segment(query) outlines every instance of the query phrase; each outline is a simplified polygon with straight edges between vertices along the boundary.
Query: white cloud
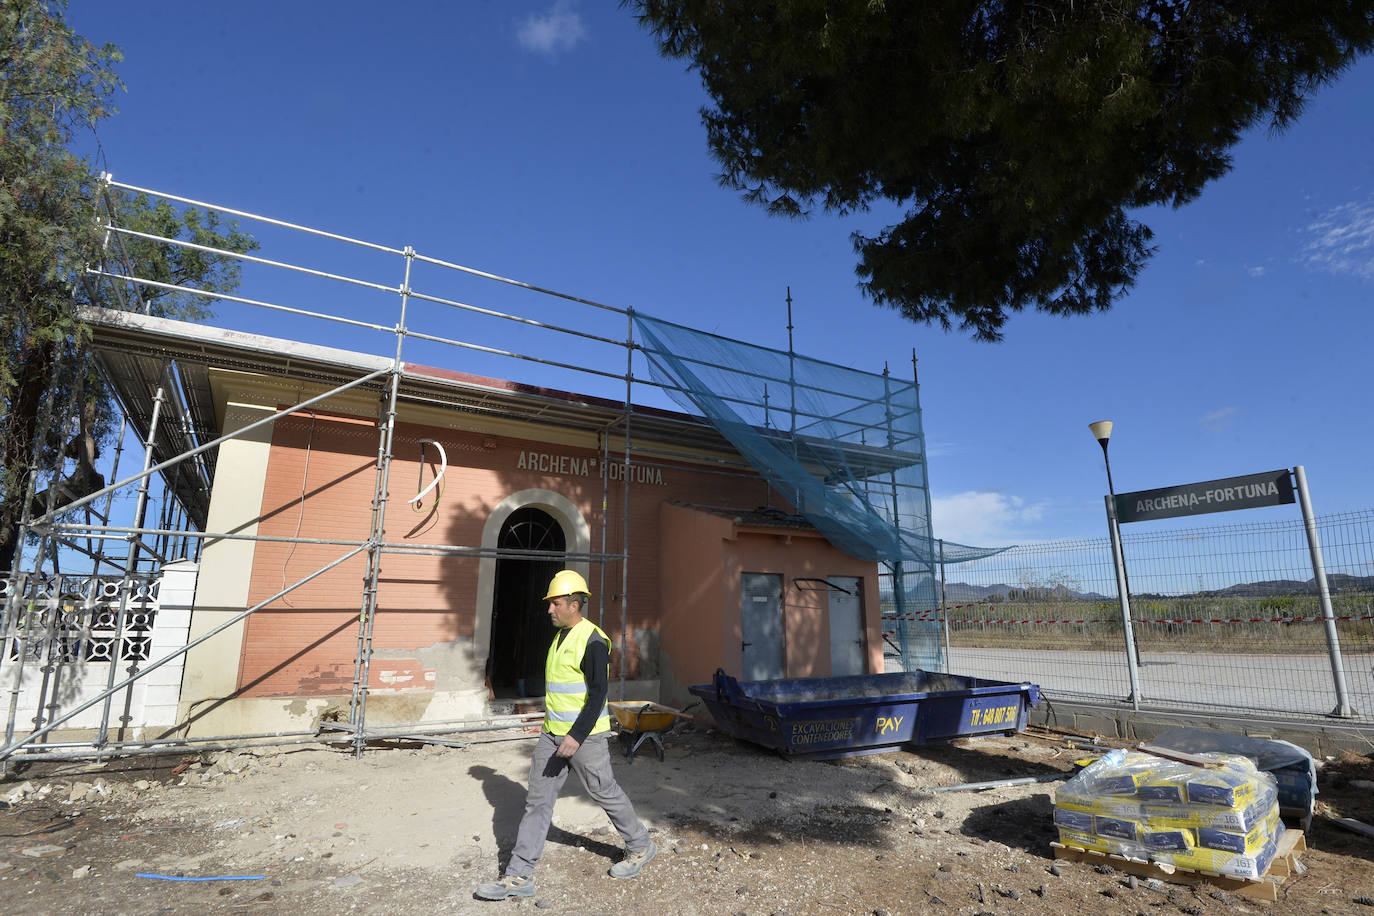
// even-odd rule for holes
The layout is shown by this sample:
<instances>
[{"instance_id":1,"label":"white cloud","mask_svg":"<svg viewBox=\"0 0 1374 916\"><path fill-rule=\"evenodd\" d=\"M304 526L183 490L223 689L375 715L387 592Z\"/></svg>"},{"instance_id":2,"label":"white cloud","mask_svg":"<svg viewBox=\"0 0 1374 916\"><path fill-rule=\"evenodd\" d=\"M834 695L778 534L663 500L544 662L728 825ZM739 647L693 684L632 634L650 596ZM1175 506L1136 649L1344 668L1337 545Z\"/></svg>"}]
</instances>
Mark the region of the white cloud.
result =
<instances>
[{"instance_id":1,"label":"white cloud","mask_svg":"<svg viewBox=\"0 0 1374 916\"><path fill-rule=\"evenodd\" d=\"M588 33L580 15L571 0L556 0L546 13L529 15L520 24L517 30L517 40L522 47L539 54L550 55L569 50L585 39Z\"/></svg>"},{"instance_id":2,"label":"white cloud","mask_svg":"<svg viewBox=\"0 0 1374 916\"><path fill-rule=\"evenodd\" d=\"M1259 278L1266 276L1266 268L1262 266L1248 267L1247 271L1250 277Z\"/></svg>"},{"instance_id":3,"label":"white cloud","mask_svg":"<svg viewBox=\"0 0 1374 916\"><path fill-rule=\"evenodd\" d=\"M1301 251L1301 259L1308 267L1332 273L1353 275L1368 280L1374 280L1374 198L1368 201L1347 203L1324 213L1302 230L1309 240Z\"/></svg>"},{"instance_id":4,"label":"white cloud","mask_svg":"<svg viewBox=\"0 0 1374 916\"><path fill-rule=\"evenodd\" d=\"M1026 526L1036 524L1045 517L1046 503L1029 503L1018 497L996 492L968 491L945 497L932 497L933 534L938 538L973 546L1000 546L1029 539Z\"/></svg>"},{"instance_id":5,"label":"white cloud","mask_svg":"<svg viewBox=\"0 0 1374 916\"><path fill-rule=\"evenodd\" d=\"M946 457L960 453L960 448L956 443L948 441L937 441L927 440L926 445L926 453L929 458Z\"/></svg>"},{"instance_id":6,"label":"white cloud","mask_svg":"<svg viewBox=\"0 0 1374 916\"><path fill-rule=\"evenodd\" d=\"M1227 406L1203 415L1200 421L1205 429L1212 434L1220 434L1230 427L1238 417L1238 408L1234 406Z\"/></svg>"}]
</instances>

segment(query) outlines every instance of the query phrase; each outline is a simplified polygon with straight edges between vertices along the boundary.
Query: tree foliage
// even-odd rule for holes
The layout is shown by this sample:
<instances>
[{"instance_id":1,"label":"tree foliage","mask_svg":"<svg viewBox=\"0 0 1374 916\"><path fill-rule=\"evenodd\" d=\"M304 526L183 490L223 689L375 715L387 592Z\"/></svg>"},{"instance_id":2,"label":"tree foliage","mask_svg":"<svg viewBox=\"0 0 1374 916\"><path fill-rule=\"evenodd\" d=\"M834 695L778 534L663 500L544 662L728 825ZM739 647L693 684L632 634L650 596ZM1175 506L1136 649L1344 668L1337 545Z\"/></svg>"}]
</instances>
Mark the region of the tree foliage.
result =
<instances>
[{"instance_id":1,"label":"tree foliage","mask_svg":"<svg viewBox=\"0 0 1374 916\"><path fill-rule=\"evenodd\" d=\"M798 217L819 207L845 215L887 200L903 208L903 219L872 236L853 235L861 288L872 300L918 322L958 323L978 339L997 340L1010 313L1029 307L1064 316L1105 310L1131 286L1153 252L1151 231L1130 212L1156 204L1183 206L1231 166L1230 151L1246 129L1266 118L1275 130L1290 124L1314 89L1331 80L1374 41L1374 5L1366 0L1312 4L1288 0L1007 2L858 0L623 0L653 34L663 54L687 60L700 74L712 103L702 111L710 148L722 169L720 182L773 212Z\"/></svg>"},{"instance_id":2,"label":"tree foliage","mask_svg":"<svg viewBox=\"0 0 1374 916\"><path fill-rule=\"evenodd\" d=\"M80 305L141 308L158 315L194 319L207 315L208 300L172 288L148 287L141 301L117 298L121 288L91 279L86 267L117 258L135 275L169 285L225 292L238 284L237 261L133 235L108 238L102 225L107 218L140 232L235 251L256 247L254 241L213 214L109 193L89 162L71 149L74 139L112 114L111 97L121 86L114 69L121 57L112 45L97 47L73 32L62 18L63 0L0 0L0 349L0 571L8 569L15 554L31 466L58 467L69 457L76 466L53 492L56 507L102 485L95 467L101 437L109 431L113 403L88 348L88 335L78 316Z\"/></svg>"}]
</instances>

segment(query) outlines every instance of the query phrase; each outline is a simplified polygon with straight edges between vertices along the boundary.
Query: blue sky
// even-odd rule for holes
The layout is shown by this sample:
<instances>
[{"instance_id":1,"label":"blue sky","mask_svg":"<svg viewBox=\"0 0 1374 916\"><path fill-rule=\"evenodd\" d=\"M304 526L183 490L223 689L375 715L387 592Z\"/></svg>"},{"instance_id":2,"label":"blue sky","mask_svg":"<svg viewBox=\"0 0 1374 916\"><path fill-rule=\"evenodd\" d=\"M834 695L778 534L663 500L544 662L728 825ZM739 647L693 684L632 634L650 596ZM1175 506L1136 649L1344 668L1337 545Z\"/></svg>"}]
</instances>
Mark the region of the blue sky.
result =
<instances>
[{"instance_id":1,"label":"blue sky","mask_svg":"<svg viewBox=\"0 0 1374 916\"><path fill-rule=\"evenodd\" d=\"M103 163L115 179L433 256L772 347L787 348L786 288L792 289L795 350L842 364L909 377L913 350L919 366L937 537L989 545L1104 535L1102 456L1086 424L1113 419L1112 472L1120 492L1305 465L1317 514L1374 507L1369 351L1374 328L1374 61L1364 60L1314 98L1298 124L1278 137L1260 127L1235 150L1235 169L1186 209L1142 213L1160 249L1134 290L1108 314L1066 319L1028 313L1012 318L999 345L904 321L859 295L849 234L891 223L891 212L787 221L769 217L718 186L697 110L707 101L696 75L657 55L652 39L616 3L581 0L392 4L72 0L67 19L88 39L122 48L120 112L98 129ZM1191 524L1295 518L1292 506L1187 521ZM504 373L521 381L542 381L536 366Z\"/></svg>"}]
</instances>

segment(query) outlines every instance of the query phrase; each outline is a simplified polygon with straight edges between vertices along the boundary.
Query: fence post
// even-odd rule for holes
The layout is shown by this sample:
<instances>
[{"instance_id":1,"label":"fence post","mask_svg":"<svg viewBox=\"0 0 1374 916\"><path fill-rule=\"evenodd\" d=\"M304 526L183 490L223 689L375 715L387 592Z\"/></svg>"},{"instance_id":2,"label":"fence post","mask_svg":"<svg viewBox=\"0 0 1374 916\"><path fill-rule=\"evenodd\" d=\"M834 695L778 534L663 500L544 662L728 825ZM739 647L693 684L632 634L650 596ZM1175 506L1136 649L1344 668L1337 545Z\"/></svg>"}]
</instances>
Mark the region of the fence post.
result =
<instances>
[{"instance_id":1,"label":"fence post","mask_svg":"<svg viewBox=\"0 0 1374 916\"><path fill-rule=\"evenodd\" d=\"M950 673L950 647L948 609L946 594L944 551L944 540L939 538L940 586L940 614L942 621L944 645L944 673Z\"/></svg>"},{"instance_id":2,"label":"fence post","mask_svg":"<svg viewBox=\"0 0 1374 916\"><path fill-rule=\"evenodd\" d=\"M1131 693L1129 699L1134 709L1138 709L1141 698L1132 623L1123 553L1113 497L1109 494L1104 494L1120 604Z\"/></svg>"},{"instance_id":3,"label":"fence post","mask_svg":"<svg viewBox=\"0 0 1374 916\"><path fill-rule=\"evenodd\" d=\"M1314 575L1314 582L1318 590L1334 685L1337 697L1337 705L1330 714L1334 717L1353 718L1359 715L1350 706L1339 642L1321 548L1313 514L1303 466L1295 466L1294 471Z\"/></svg>"}]
</instances>

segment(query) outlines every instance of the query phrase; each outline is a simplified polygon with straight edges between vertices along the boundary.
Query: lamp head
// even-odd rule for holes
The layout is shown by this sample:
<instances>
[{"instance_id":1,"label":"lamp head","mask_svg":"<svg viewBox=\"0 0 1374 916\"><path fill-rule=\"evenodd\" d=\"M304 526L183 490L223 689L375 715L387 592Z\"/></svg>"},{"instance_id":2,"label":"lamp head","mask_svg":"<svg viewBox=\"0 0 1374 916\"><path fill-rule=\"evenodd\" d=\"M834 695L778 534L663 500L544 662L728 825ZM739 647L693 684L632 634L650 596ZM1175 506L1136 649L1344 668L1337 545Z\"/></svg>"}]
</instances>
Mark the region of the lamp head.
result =
<instances>
[{"instance_id":1,"label":"lamp head","mask_svg":"<svg viewBox=\"0 0 1374 916\"><path fill-rule=\"evenodd\" d=\"M1100 443L1105 450L1113 428L1113 421L1106 420L1090 423L1090 430L1095 439Z\"/></svg>"}]
</instances>

